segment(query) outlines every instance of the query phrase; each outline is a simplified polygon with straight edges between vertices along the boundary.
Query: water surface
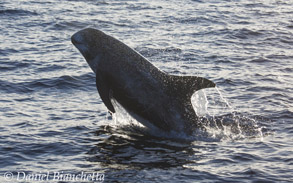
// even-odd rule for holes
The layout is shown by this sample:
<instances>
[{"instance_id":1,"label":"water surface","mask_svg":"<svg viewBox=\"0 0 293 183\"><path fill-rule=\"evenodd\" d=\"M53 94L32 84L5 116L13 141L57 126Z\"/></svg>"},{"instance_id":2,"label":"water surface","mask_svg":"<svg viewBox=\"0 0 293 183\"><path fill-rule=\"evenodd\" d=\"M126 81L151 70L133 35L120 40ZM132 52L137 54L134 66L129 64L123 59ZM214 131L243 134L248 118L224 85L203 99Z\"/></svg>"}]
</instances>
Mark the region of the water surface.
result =
<instances>
[{"instance_id":1,"label":"water surface","mask_svg":"<svg viewBox=\"0 0 293 183\"><path fill-rule=\"evenodd\" d=\"M180 1L146 1L134 0L114 1L44 0L40 1L24 0L5 0L0 2L0 131L0 172L1 182L6 182L4 174L10 171L15 177L19 171L32 174L50 172L51 180L54 172L62 172L76 174L83 172L98 172L105 175L104 182L292 182L293 160L293 127L292 123L293 113L293 51L293 20L292 1L213 1L188 0ZM218 89L208 89L194 96L193 100L198 113L206 117L201 120L209 127L206 132L187 137L179 134L159 135L160 132L143 129L130 122L129 118L122 115L113 118L109 115L96 90L94 75L81 55L70 41L71 34L87 27L99 29L119 39L141 53L160 69L169 73L181 75L195 75L208 78L217 84Z\"/></svg>"}]
</instances>

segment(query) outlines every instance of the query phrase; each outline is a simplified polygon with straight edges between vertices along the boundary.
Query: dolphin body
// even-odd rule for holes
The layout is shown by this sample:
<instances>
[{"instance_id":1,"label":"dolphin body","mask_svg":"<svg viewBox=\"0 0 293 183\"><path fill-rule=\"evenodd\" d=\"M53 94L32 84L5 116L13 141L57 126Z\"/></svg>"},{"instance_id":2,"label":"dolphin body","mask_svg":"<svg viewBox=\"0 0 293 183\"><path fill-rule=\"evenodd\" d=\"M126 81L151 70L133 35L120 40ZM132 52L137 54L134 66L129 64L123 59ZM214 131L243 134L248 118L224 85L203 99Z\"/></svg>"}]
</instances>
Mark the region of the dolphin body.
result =
<instances>
[{"instance_id":1,"label":"dolphin body","mask_svg":"<svg viewBox=\"0 0 293 183\"><path fill-rule=\"evenodd\" d=\"M215 83L205 78L194 76L180 76L168 74L160 70L149 62L146 58L120 41L96 29L88 28L75 33L71 38L72 42L85 58L87 62L96 75L96 86L101 98L108 110L114 113L113 100L117 101L130 115L146 126L153 125L160 129L169 132L173 131L178 132L184 132L188 134L192 133L194 129L202 127L194 110L191 101L191 97L194 92L204 88L215 87Z\"/></svg>"}]
</instances>

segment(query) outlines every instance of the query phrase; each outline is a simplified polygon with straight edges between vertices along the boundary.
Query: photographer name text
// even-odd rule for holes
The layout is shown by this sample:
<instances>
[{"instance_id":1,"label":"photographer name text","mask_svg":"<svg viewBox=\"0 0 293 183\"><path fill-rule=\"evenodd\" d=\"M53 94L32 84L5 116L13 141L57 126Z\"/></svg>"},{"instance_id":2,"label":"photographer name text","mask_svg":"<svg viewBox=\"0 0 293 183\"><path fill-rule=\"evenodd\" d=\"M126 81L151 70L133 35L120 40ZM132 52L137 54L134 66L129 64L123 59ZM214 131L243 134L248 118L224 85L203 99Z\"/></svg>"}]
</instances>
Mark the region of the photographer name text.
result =
<instances>
[{"instance_id":1,"label":"photographer name text","mask_svg":"<svg viewBox=\"0 0 293 183\"><path fill-rule=\"evenodd\" d=\"M99 182L103 182L105 177L105 175L97 172L88 173L84 172L76 173L66 173L62 171L58 172L52 172L48 171L46 172L30 173L22 171L18 171L20 172L5 172L3 176L6 181L28 181L49 182L47 181L54 182L62 181L79 182L93 182L91 181Z\"/></svg>"}]
</instances>

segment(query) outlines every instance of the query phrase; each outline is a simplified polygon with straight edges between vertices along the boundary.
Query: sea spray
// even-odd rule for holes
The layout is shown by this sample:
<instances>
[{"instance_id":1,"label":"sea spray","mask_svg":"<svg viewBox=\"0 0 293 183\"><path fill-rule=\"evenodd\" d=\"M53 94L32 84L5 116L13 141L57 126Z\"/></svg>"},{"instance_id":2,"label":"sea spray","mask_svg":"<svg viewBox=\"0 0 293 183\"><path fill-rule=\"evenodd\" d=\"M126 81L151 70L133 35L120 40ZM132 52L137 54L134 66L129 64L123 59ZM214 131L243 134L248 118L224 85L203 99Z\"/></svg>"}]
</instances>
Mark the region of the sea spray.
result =
<instances>
[{"instance_id":1,"label":"sea spray","mask_svg":"<svg viewBox=\"0 0 293 183\"><path fill-rule=\"evenodd\" d=\"M206 132L210 138L214 138L215 140L234 139L242 139L248 136L262 137L263 136L261 128L258 126L257 121L252 117L247 116L249 115L239 113L228 101L218 87L215 87L215 89L207 89L201 90L195 93L191 98L194 109L199 117L200 122L204 125ZM198 135L197 131L194 135Z\"/></svg>"}]
</instances>

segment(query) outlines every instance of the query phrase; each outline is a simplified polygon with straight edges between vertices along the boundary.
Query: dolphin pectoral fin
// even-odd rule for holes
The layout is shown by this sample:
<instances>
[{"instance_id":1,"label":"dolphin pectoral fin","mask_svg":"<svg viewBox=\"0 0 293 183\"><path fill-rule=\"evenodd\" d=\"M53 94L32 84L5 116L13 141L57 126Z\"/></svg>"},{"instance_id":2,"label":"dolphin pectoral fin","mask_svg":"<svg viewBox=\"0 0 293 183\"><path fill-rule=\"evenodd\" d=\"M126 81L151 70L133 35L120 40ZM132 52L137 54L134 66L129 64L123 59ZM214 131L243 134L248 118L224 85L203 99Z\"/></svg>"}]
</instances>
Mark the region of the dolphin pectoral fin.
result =
<instances>
[{"instance_id":1,"label":"dolphin pectoral fin","mask_svg":"<svg viewBox=\"0 0 293 183\"><path fill-rule=\"evenodd\" d=\"M108 83L104 82L101 78L103 77L99 77L97 74L96 77L96 86L100 96L102 100L110 112L115 113L115 110L111 102L110 95L111 97L111 90L107 84Z\"/></svg>"},{"instance_id":2,"label":"dolphin pectoral fin","mask_svg":"<svg viewBox=\"0 0 293 183\"><path fill-rule=\"evenodd\" d=\"M216 85L214 82L209 80L205 78L194 76L184 76L168 75L168 87L172 93L174 93L190 100L191 97L194 93L195 92L201 89L213 87L217 86Z\"/></svg>"}]
</instances>

